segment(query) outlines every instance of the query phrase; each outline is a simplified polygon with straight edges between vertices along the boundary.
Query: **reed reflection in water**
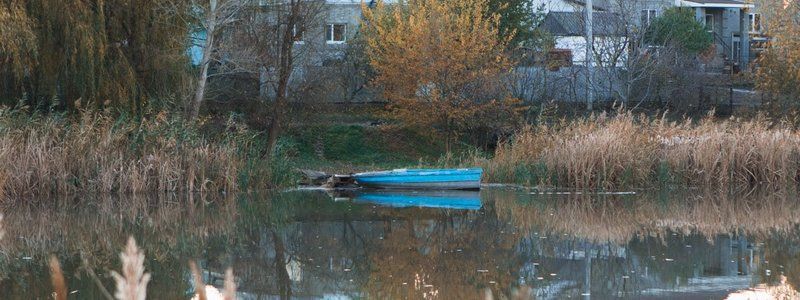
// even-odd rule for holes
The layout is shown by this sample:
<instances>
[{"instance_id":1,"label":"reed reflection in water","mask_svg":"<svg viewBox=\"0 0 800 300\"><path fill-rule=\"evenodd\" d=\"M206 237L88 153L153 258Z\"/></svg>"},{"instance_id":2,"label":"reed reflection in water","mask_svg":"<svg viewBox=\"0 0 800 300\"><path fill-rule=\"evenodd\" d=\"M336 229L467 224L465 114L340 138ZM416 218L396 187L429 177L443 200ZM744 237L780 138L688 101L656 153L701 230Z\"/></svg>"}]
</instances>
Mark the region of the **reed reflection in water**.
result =
<instances>
[{"instance_id":1,"label":"reed reflection in water","mask_svg":"<svg viewBox=\"0 0 800 300\"><path fill-rule=\"evenodd\" d=\"M233 267L239 299L329 297L415 299L473 299L513 297L545 299L570 297L611 298L719 298L756 293L796 293L793 287L800 285L800 207L793 192L759 192L733 195L709 192L669 191L630 195L533 195L527 191L485 190L480 193L480 210L471 203L468 209L382 206L376 203L334 199L321 192L296 192L262 195L240 195L223 199L194 199L192 204L176 196L123 199L61 199L61 207L37 207L21 205L6 207L0 261L0 299L49 298L52 291L48 268L48 256L55 254L62 266L72 298L103 298L98 286L114 287L108 271L120 268L118 255L129 236L134 236L146 255L145 268L152 276L147 290L151 299L191 298L194 289L187 261L197 259L204 282L221 287L226 268Z\"/></svg>"}]
</instances>

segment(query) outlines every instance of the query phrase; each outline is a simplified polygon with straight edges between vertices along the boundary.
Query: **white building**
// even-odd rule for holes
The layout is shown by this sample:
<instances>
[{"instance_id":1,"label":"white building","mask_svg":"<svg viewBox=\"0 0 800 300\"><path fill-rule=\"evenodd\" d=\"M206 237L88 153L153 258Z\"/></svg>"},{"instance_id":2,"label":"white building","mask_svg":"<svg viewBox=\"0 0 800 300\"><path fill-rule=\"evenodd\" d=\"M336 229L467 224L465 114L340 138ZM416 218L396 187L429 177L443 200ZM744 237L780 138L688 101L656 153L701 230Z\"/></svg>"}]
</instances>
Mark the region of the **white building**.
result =
<instances>
[{"instance_id":1,"label":"white building","mask_svg":"<svg viewBox=\"0 0 800 300\"><path fill-rule=\"evenodd\" d=\"M753 4L740 0L594 0L593 4L594 8L594 28L595 42L622 34L633 27L643 28L669 8L680 7L693 10L697 20L707 26L714 39L716 56L709 64L711 69L721 69L727 67L745 68L755 57L750 53L751 42L764 40L760 33L762 21ZM547 14L545 21L542 25L556 37L556 49L571 50L574 64L582 65L585 60L585 2L581 0L533 0L537 7L542 7Z\"/></svg>"}]
</instances>

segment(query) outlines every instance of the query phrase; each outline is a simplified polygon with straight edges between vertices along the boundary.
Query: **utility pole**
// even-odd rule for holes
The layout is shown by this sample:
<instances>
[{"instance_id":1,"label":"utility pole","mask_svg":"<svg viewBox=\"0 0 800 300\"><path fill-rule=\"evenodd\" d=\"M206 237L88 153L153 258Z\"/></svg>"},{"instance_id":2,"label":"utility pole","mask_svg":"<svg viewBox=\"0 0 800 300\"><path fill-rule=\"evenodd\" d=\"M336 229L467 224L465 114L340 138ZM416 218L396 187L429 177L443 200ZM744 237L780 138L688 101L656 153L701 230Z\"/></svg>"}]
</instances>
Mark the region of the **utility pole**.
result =
<instances>
[{"instance_id":1,"label":"utility pole","mask_svg":"<svg viewBox=\"0 0 800 300\"><path fill-rule=\"evenodd\" d=\"M586 57L585 61L587 70L587 109L590 113L593 108L594 97L593 82L593 75L594 71L593 60L593 5L592 0L586 0L585 5L586 3Z\"/></svg>"}]
</instances>

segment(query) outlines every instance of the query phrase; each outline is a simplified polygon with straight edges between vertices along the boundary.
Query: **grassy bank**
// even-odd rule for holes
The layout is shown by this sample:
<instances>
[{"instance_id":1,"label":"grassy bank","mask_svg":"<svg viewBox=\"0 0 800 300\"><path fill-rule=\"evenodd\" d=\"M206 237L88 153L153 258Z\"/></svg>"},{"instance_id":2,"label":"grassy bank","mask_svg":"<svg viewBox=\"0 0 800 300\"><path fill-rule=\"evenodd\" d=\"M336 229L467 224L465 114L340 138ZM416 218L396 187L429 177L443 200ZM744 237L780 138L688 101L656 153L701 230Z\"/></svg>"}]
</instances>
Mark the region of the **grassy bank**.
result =
<instances>
[{"instance_id":1,"label":"grassy bank","mask_svg":"<svg viewBox=\"0 0 800 300\"><path fill-rule=\"evenodd\" d=\"M403 168L417 165L422 161L433 161L443 155L445 146L443 144L404 128L390 125L375 126L339 124L327 125L313 124L293 127L281 140L281 147L287 158L298 168L320 170L332 173L345 173L380 169Z\"/></svg>"},{"instance_id":2,"label":"grassy bank","mask_svg":"<svg viewBox=\"0 0 800 300\"><path fill-rule=\"evenodd\" d=\"M510 182L537 185L608 189L632 187L648 187L661 184L673 184L695 186L714 186L793 185L797 183L800 170L800 131L788 126L773 123L761 118L745 121L734 120L716 121L711 117L698 121L670 122L666 120L635 116L629 113L622 113L612 118L604 114L584 119L562 122L553 126L524 127L513 139L498 148L493 159L480 161L487 170L487 180L494 182Z\"/></svg>"},{"instance_id":3,"label":"grassy bank","mask_svg":"<svg viewBox=\"0 0 800 300\"><path fill-rule=\"evenodd\" d=\"M134 193L176 191L232 192L248 189L266 188L286 182L285 173L274 169L282 167L281 163L272 164L260 158L263 154L262 137L231 121L222 128L214 129L202 124L188 124L179 118L163 113L147 118L112 117L104 113L88 112L70 116L56 115L45 116L22 111L0 110L0 197L17 199L29 196L61 195L90 192L109 193Z\"/></svg>"}]
</instances>

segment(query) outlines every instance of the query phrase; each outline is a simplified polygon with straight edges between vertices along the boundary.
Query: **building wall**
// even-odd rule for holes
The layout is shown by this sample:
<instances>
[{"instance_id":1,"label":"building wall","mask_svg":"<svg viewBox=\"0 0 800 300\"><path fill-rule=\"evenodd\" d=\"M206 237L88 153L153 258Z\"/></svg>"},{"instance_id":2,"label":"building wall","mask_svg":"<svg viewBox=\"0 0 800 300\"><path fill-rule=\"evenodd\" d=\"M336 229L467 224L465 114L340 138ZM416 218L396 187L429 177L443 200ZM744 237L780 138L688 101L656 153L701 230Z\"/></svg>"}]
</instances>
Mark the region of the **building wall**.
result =
<instances>
[{"instance_id":1,"label":"building wall","mask_svg":"<svg viewBox=\"0 0 800 300\"><path fill-rule=\"evenodd\" d=\"M637 25L641 17L641 11L647 9L655 9L659 15L667 8L674 6L674 0L594 0L593 5L597 8L607 11L619 13L631 17ZM577 3L565 0L533 0L534 7L544 6L545 13L550 11L567 12L583 11L585 7Z\"/></svg>"},{"instance_id":2,"label":"building wall","mask_svg":"<svg viewBox=\"0 0 800 300\"><path fill-rule=\"evenodd\" d=\"M741 35L743 31L741 27L740 17L748 18L747 16L742 14L740 9L732 9L728 8L723 11L721 17L722 26L721 31L722 36L724 40L728 47L726 55L728 57L731 59L739 56L739 54L733 55L731 52L732 48L734 45L734 34L739 36L739 41L741 41ZM749 34L746 32L750 30L745 29L745 34Z\"/></svg>"},{"instance_id":3,"label":"building wall","mask_svg":"<svg viewBox=\"0 0 800 300\"><path fill-rule=\"evenodd\" d=\"M586 39L581 36L560 36L555 38L556 42L555 47L557 49L568 49L572 51L572 64L582 66L586 65ZM627 46L624 50L620 45L627 45L624 43L620 42L623 37L612 37L608 38L604 37L595 37L594 44L596 51L602 56L609 52L623 52L619 59L615 64L618 67L623 67L626 56L625 51L626 53ZM599 62L595 61L593 65L597 66ZM608 65L607 61L604 65Z\"/></svg>"},{"instance_id":4,"label":"building wall","mask_svg":"<svg viewBox=\"0 0 800 300\"><path fill-rule=\"evenodd\" d=\"M339 3L328 5L327 15L326 19L328 24L346 24L347 28L346 33L346 42L342 44L327 44L327 52L333 52L338 57L346 47L348 41L350 41L355 37L358 32L362 15L361 1L349 1L352 3L344 3L344 1L340 1Z\"/></svg>"},{"instance_id":5,"label":"building wall","mask_svg":"<svg viewBox=\"0 0 800 300\"><path fill-rule=\"evenodd\" d=\"M746 25L745 32L749 31L749 25L747 12L743 12L738 8L695 8L697 19L701 22L705 22L705 15L708 14L712 16L715 24L714 31L714 39L716 54L715 58L709 64L710 69L721 69L724 65L726 59L732 60L742 56L741 49L734 47L734 41L739 41L740 47L745 44L747 39L741 37L742 29L740 25L743 17ZM645 10L656 10L656 16L661 16L667 9L681 5L672 0L611 0L609 10L617 13L627 18L629 23L642 26L642 16ZM735 34L738 38L733 38ZM735 54L732 51L737 50Z\"/></svg>"},{"instance_id":6,"label":"building wall","mask_svg":"<svg viewBox=\"0 0 800 300\"><path fill-rule=\"evenodd\" d=\"M638 26L642 26L643 15L645 15L647 10L654 10L657 17L661 16L668 9L674 6L674 1L670 0L611 0L608 7L610 11L617 13L628 18L630 23Z\"/></svg>"},{"instance_id":7,"label":"building wall","mask_svg":"<svg viewBox=\"0 0 800 300\"><path fill-rule=\"evenodd\" d=\"M347 73L352 71L348 65L343 63L348 50L359 34L362 17L362 0L326 0L325 6L317 21L311 24L303 41L295 44L295 50L298 55L295 72L292 78L293 84L306 83L306 87L313 87L302 91L302 97L327 102L359 102L378 101L382 99L379 93L370 88L359 87L360 80L356 74ZM345 43L329 43L326 38L326 32L329 24L346 24ZM389 4L394 1L384 1Z\"/></svg>"},{"instance_id":8,"label":"building wall","mask_svg":"<svg viewBox=\"0 0 800 300\"><path fill-rule=\"evenodd\" d=\"M295 87L305 83L315 85L324 84L328 75L335 73L330 68L337 68L336 62L343 59L349 44L357 34L362 17L361 0L326 0L320 9L319 14L312 17L306 22L302 40L295 42L293 51L294 57L294 70L290 79L291 85ZM276 81L276 75L265 68L260 73L260 94L268 98L274 97L274 92L271 83ZM326 33L329 24L342 24L346 25L345 36L345 41L340 43L332 43L327 41ZM340 96L331 95L332 101L337 101Z\"/></svg>"},{"instance_id":9,"label":"building wall","mask_svg":"<svg viewBox=\"0 0 800 300\"><path fill-rule=\"evenodd\" d=\"M572 3L568 2L564 0L532 0L533 7L536 8L542 7L545 13L552 11L565 12L572 12L577 11L576 6Z\"/></svg>"},{"instance_id":10,"label":"building wall","mask_svg":"<svg viewBox=\"0 0 800 300\"><path fill-rule=\"evenodd\" d=\"M726 60L732 63L742 64L742 47L749 48L749 30L748 12L737 8L695 8L697 19L701 22L706 22L706 15L713 16L714 27L713 30L716 55L715 59L709 63L709 68L718 70L724 67ZM749 53L744 54L749 58Z\"/></svg>"},{"instance_id":11,"label":"building wall","mask_svg":"<svg viewBox=\"0 0 800 300\"><path fill-rule=\"evenodd\" d=\"M322 66L327 64L332 60L342 59L349 43L357 35L358 29L362 15L361 8L361 1L339 0L337 1L327 1L319 20L310 24L306 31L303 41L296 43L296 50L303 55L301 64L308 66ZM346 28L346 38L344 43L329 43L326 39L326 33L329 24L345 24Z\"/></svg>"}]
</instances>

